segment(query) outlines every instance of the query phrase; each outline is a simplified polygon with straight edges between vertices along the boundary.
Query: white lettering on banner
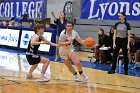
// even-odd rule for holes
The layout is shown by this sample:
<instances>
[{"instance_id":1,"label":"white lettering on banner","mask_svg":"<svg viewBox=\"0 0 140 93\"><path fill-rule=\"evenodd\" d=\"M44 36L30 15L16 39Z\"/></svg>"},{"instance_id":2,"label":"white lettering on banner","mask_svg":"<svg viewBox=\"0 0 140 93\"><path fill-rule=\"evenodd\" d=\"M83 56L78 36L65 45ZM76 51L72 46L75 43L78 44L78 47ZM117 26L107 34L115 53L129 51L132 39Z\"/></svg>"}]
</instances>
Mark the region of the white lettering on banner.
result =
<instances>
[{"instance_id":1,"label":"white lettering on banner","mask_svg":"<svg viewBox=\"0 0 140 93\"><path fill-rule=\"evenodd\" d=\"M35 11L36 9L36 13L35 17L37 18L37 17L41 18L42 14L41 16L41 9L43 1L42 3L42 1L38 1L37 3L36 1L36 7Z\"/></svg>"},{"instance_id":2,"label":"white lettering on banner","mask_svg":"<svg viewBox=\"0 0 140 93\"><path fill-rule=\"evenodd\" d=\"M10 15L10 4L8 3L6 3L5 7L5 11L4 9L5 13L4 11L5 17L9 17Z\"/></svg>"},{"instance_id":3,"label":"white lettering on banner","mask_svg":"<svg viewBox=\"0 0 140 93\"><path fill-rule=\"evenodd\" d=\"M126 15L130 15L129 10L130 12L130 6L129 2L119 2L120 6L121 4L120 11L121 12L125 11L124 10L125 7L126 9L125 8L126 11Z\"/></svg>"},{"instance_id":4,"label":"white lettering on banner","mask_svg":"<svg viewBox=\"0 0 140 93\"><path fill-rule=\"evenodd\" d=\"M140 15L140 3L139 2L135 2L133 5L133 9L135 10L132 10L132 15L136 16ZM138 7L137 8L137 6L138 6Z\"/></svg>"},{"instance_id":5,"label":"white lettering on banner","mask_svg":"<svg viewBox=\"0 0 140 93\"><path fill-rule=\"evenodd\" d=\"M89 0L91 1L90 14L88 18L88 19L93 18L94 18L98 17L99 13L99 9L98 9L96 14L94 15L92 15L94 7L94 2L97 0Z\"/></svg>"},{"instance_id":6,"label":"white lettering on banner","mask_svg":"<svg viewBox=\"0 0 140 93\"><path fill-rule=\"evenodd\" d=\"M22 5L22 14L27 14L26 10L28 5L28 2L23 2Z\"/></svg>"},{"instance_id":7,"label":"white lettering on banner","mask_svg":"<svg viewBox=\"0 0 140 93\"><path fill-rule=\"evenodd\" d=\"M33 17L32 18L36 17L37 19L37 17L42 18L43 14L41 12L43 11L40 9L44 9L42 8L43 6L43 1L38 1L34 2L33 1L29 2L7 2L5 3L1 2L0 5L0 16L3 17L12 17L16 16L17 17L21 17L24 13L25 15L25 13L29 15L29 17Z\"/></svg>"},{"instance_id":8,"label":"white lettering on banner","mask_svg":"<svg viewBox=\"0 0 140 93\"><path fill-rule=\"evenodd\" d=\"M108 10L109 14L109 15L113 16L117 14L118 8L118 4L116 2L112 2L114 3L111 3L109 7L109 12ZM115 10L114 8L114 13L112 13L112 8L114 4Z\"/></svg>"},{"instance_id":9,"label":"white lettering on banner","mask_svg":"<svg viewBox=\"0 0 140 93\"><path fill-rule=\"evenodd\" d=\"M99 10L98 8L95 12L94 7L96 6L94 5L96 0L90 0L91 3L89 16L88 19L97 18L102 20L103 18L104 20L105 13L106 15L107 11L110 16L119 15L116 13L119 13L123 11L127 14L125 15L139 16L140 14L140 2L131 3L127 2L118 2L120 3L114 2L109 3L107 2L108 3L103 3L99 4ZM132 6L131 12L130 10L131 6L130 8L130 4L134 4ZM99 18L99 15L101 15L101 18Z\"/></svg>"},{"instance_id":10,"label":"white lettering on banner","mask_svg":"<svg viewBox=\"0 0 140 93\"><path fill-rule=\"evenodd\" d=\"M16 17L21 17L21 12L19 12L19 2L16 2Z\"/></svg>"},{"instance_id":11,"label":"white lettering on banner","mask_svg":"<svg viewBox=\"0 0 140 93\"><path fill-rule=\"evenodd\" d=\"M14 17L14 11L13 10L14 2L11 2L11 9L10 7L11 13L11 17Z\"/></svg>"},{"instance_id":12,"label":"white lettering on banner","mask_svg":"<svg viewBox=\"0 0 140 93\"><path fill-rule=\"evenodd\" d=\"M4 10L4 3L1 3L0 6L0 16L3 17L2 7Z\"/></svg>"},{"instance_id":13,"label":"white lettering on banner","mask_svg":"<svg viewBox=\"0 0 140 93\"><path fill-rule=\"evenodd\" d=\"M30 17L34 18L35 10L31 8L35 8L34 2L31 2L29 6L29 12L28 10L29 17Z\"/></svg>"},{"instance_id":14,"label":"white lettering on banner","mask_svg":"<svg viewBox=\"0 0 140 93\"><path fill-rule=\"evenodd\" d=\"M99 6L101 7L101 11L103 11L102 14L102 18L101 18L102 20L105 14L106 9L109 3L105 3L105 4L100 4ZM105 5L105 9L103 6Z\"/></svg>"}]
</instances>

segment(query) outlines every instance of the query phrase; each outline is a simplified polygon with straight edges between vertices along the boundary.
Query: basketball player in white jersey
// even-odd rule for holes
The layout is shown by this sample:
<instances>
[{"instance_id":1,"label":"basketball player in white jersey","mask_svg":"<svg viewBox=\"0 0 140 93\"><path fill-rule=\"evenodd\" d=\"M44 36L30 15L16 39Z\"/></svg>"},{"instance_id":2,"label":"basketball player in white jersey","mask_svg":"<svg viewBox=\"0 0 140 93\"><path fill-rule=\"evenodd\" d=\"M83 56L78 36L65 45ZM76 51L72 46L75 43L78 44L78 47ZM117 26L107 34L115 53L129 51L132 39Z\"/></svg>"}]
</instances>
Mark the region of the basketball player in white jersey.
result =
<instances>
[{"instance_id":1,"label":"basketball player in white jersey","mask_svg":"<svg viewBox=\"0 0 140 93\"><path fill-rule=\"evenodd\" d=\"M75 51L73 44L73 40L76 39L79 43L84 44L84 39L83 41L75 30L73 30L74 24L71 22L67 22L66 25L66 29L61 32L59 39L59 47L60 45L59 50L59 54L63 62L72 74L74 75L75 81L76 81L80 80L78 79L78 75L76 71L70 62L70 60L73 61L76 66L81 77L83 77L83 78L85 81L89 79L88 78L83 72L82 66L78 57Z\"/></svg>"}]
</instances>

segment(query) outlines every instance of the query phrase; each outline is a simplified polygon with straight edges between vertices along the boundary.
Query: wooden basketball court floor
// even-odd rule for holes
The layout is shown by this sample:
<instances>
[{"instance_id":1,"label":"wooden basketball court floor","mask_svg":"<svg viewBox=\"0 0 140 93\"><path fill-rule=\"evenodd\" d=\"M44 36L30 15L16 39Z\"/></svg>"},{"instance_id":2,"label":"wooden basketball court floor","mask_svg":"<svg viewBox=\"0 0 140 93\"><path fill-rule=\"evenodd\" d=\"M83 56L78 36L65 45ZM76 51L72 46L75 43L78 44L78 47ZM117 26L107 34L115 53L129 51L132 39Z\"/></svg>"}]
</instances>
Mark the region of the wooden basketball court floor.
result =
<instances>
[{"instance_id":1,"label":"wooden basketball court floor","mask_svg":"<svg viewBox=\"0 0 140 93\"><path fill-rule=\"evenodd\" d=\"M140 93L140 77L130 76L126 76L122 74L117 74L109 75L108 76L107 71L104 71L95 69L87 68L83 68L84 72L88 75L89 79L88 81L84 81L83 82L81 77L80 80L82 81L77 82L74 81L74 77L73 76L64 65L63 63L59 62L51 62L51 63L46 73L49 78L50 76L50 82L39 82L36 80L27 80L25 79L27 72L29 69L29 64L28 64L24 54L22 53L13 53L5 51L0 51L0 93ZM90 53L82 52L78 52L78 53L80 60L82 60L89 61L88 56L93 55ZM34 75L37 77L38 77L41 70L41 66L40 64L36 71L35 69Z\"/></svg>"}]
</instances>

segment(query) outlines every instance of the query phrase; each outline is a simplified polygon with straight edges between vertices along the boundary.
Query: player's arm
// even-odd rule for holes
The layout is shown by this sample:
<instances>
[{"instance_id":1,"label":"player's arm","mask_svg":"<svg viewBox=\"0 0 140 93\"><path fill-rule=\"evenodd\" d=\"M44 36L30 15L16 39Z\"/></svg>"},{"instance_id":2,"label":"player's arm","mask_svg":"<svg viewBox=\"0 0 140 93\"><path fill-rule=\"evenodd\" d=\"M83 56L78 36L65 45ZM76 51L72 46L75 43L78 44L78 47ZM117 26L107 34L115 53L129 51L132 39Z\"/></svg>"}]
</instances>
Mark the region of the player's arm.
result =
<instances>
[{"instance_id":1,"label":"player's arm","mask_svg":"<svg viewBox=\"0 0 140 93\"><path fill-rule=\"evenodd\" d=\"M79 34L77 33L76 37L75 38L80 44L84 44L85 41L84 40L80 38Z\"/></svg>"},{"instance_id":2,"label":"player's arm","mask_svg":"<svg viewBox=\"0 0 140 93\"><path fill-rule=\"evenodd\" d=\"M55 16L53 11L52 10L51 14L55 22L56 20L57 22L57 18Z\"/></svg>"},{"instance_id":3,"label":"player's arm","mask_svg":"<svg viewBox=\"0 0 140 93\"><path fill-rule=\"evenodd\" d=\"M67 40L66 37L66 36L63 31L62 31L59 37L59 43L58 41L59 46L61 46L68 45L72 43L72 39Z\"/></svg>"},{"instance_id":4,"label":"player's arm","mask_svg":"<svg viewBox=\"0 0 140 93\"><path fill-rule=\"evenodd\" d=\"M43 37L45 36L42 36L42 40L44 43L45 44L58 47L58 45L49 41L48 40Z\"/></svg>"},{"instance_id":5,"label":"player's arm","mask_svg":"<svg viewBox=\"0 0 140 93\"><path fill-rule=\"evenodd\" d=\"M113 41L113 48L117 47L116 46L115 42L116 40L116 29L114 29Z\"/></svg>"},{"instance_id":6,"label":"player's arm","mask_svg":"<svg viewBox=\"0 0 140 93\"><path fill-rule=\"evenodd\" d=\"M129 22L127 25L128 34L127 32L128 37L127 35L128 38L127 47L129 51L130 47L130 32L131 30Z\"/></svg>"},{"instance_id":7,"label":"player's arm","mask_svg":"<svg viewBox=\"0 0 140 93\"><path fill-rule=\"evenodd\" d=\"M66 41L59 40L59 46L61 46L68 45L72 43L72 42L71 38L70 40L66 40Z\"/></svg>"},{"instance_id":8,"label":"player's arm","mask_svg":"<svg viewBox=\"0 0 140 93\"><path fill-rule=\"evenodd\" d=\"M39 36L35 34L35 36L34 34L32 38L31 39L31 45L38 45L46 43L42 41L41 42L37 41L39 40Z\"/></svg>"}]
</instances>

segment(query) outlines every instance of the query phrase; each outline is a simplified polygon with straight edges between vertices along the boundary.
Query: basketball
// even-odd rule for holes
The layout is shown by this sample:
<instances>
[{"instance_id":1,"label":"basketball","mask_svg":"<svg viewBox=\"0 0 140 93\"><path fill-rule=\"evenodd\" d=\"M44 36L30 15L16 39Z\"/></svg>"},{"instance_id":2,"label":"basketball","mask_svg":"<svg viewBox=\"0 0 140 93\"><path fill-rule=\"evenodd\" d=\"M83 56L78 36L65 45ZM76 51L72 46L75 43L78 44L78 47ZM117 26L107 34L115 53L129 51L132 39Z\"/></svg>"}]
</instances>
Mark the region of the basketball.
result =
<instances>
[{"instance_id":1,"label":"basketball","mask_svg":"<svg viewBox=\"0 0 140 93\"><path fill-rule=\"evenodd\" d=\"M94 46L94 39L91 37L87 37L85 40L85 46L89 48L93 46Z\"/></svg>"}]
</instances>

